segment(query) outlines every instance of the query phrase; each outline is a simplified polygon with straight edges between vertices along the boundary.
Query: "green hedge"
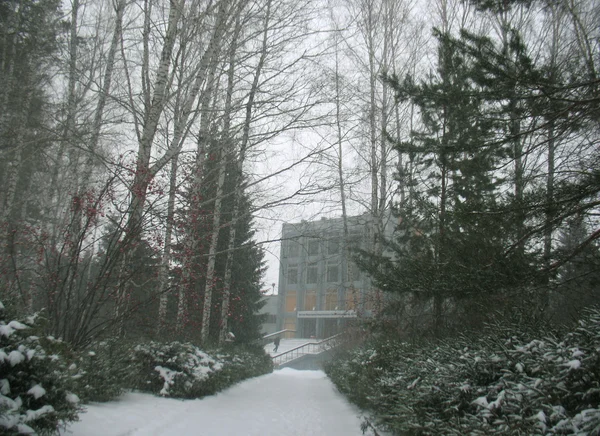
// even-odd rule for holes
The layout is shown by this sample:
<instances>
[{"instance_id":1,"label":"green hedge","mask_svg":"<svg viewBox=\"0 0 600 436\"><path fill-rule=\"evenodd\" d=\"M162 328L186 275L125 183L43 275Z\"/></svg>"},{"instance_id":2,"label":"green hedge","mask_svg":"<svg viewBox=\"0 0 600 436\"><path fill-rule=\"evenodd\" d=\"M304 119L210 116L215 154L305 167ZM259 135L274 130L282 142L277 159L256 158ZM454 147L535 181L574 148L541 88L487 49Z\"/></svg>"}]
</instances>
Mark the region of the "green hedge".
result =
<instances>
[{"instance_id":1,"label":"green hedge","mask_svg":"<svg viewBox=\"0 0 600 436\"><path fill-rule=\"evenodd\" d=\"M396 434L490 435L571 434L600 435L600 311L594 310L583 317L578 327L563 337L528 338L516 327L503 328L478 338L463 337L449 341L416 346L399 342L383 340L340 355L326 365L326 372L341 391L352 401L371 414L366 424Z\"/></svg>"}]
</instances>

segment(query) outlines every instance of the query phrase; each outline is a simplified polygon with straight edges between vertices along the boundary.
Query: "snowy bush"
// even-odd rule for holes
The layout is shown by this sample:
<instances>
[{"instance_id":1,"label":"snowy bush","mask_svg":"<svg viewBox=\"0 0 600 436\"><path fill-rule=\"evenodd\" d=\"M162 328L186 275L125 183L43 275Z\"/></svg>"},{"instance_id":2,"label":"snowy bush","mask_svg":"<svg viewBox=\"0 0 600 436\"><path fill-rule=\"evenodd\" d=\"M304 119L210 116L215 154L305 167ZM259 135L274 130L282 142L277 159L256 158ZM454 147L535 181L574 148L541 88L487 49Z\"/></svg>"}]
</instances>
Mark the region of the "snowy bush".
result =
<instances>
[{"instance_id":1,"label":"snowy bush","mask_svg":"<svg viewBox=\"0 0 600 436\"><path fill-rule=\"evenodd\" d=\"M109 401L119 396L127 385L126 381L130 371L128 353L131 347L127 342L116 340L107 340L94 343L79 353L70 368L73 386L72 390L76 392L84 404L91 401L101 402Z\"/></svg>"},{"instance_id":2,"label":"snowy bush","mask_svg":"<svg viewBox=\"0 0 600 436\"><path fill-rule=\"evenodd\" d=\"M272 363L261 348L245 348L231 347L226 350L216 350L209 354L190 343L173 342L164 344L155 342L137 345L134 349L130 368L131 372L129 378L132 382L131 388L162 395L181 398L198 398L215 393L233 384L246 378L263 374L272 371Z\"/></svg>"},{"instance_id":3,"label":"snowy bush","mask_svg":"<svg viewBox=\"0 0 600 436\"><path fill-rule=\"evenodd\" d=\"M383 341L340 356L326 367L327 372L339 389L362 408L371 412L370 424L396 434L490 435L495 434L567 434L600 435L600 311L593 311L584 317L576 329L560 339L550 336L541 339L528 338L516 328L506 329L500 334L489 334L480 338L460 338L446 342L418 346L390 341Z\"/></svg>"},{"instance_id":4,"label":"snowy bush","mask_svg":"<svg viewBox=\"0 0 600 436\"><path fill-rule=\"evenodd\" d=\"M3 306L0 301L0 434L54 434L60 426L70 421L76 420L79 400L77 396L66 389L69 383L68 365L65 355L71 353L64 343L51 337L44 338L34 335L36 317L30 317L25 320L8 320Z\"/></svg>"}]
</instances>

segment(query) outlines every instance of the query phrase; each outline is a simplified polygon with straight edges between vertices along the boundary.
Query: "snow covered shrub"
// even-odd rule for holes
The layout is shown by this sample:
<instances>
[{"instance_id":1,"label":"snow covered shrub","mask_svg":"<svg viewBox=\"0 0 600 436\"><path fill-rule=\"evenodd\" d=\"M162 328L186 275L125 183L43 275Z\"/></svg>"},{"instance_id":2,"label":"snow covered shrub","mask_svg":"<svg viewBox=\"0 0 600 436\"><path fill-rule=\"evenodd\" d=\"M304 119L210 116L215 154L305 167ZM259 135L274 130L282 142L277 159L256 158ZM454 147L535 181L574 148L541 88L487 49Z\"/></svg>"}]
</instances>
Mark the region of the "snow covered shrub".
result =
<instances>
[{"instance_id":1,"label":"snow covered shrub","mask_svg":"<svg viewBox=\"0 0 600 436\"><path fill-rule=\"evenodd\" d=\"M66 356L71 353L66 344L51 337L46 338L35 335L35 316L20 321L12 320L5 315L4 307L0 301L0 434L54 434L61 425L77 419L78 405L79 400L76 395L68 391L66 387L69 383L69 374Z\"/></svg>"},{"instance_id":2,"label":"snow covered shrub","mask_svg":"<svg viewBox=\"0 0 600 436\"><path fill-rule=\"evenodd\" d=\"M127 354L131 347L127 342L110 339L93 343L77 356L77 361L70 367L77 372L72 376L75 385L73 389L84 403L92 401L100 402L109 401L116 398L123 392L129 372L129 358Z\"/></svg>"},{"instance_id":3,"label":"snow covered shrub","mask_svg":"<svg viewBox=\"0 0 600 436\"><path fill-rule=\"evenodd\" d=\"M209 354L190 343L173 342L164 344L155 342L136 345L131 361L130 374L131 388L162 395L180 398L198 398L215 393L247 378L267 373L272 371L272 362L261 347L243 346L229 347L213 351Z\"/></svg>"},{"instance_id":4,"label":"snow covered shrub","mask_svg":"<svg viewBox=\"0 0 600 436\"><path fill-rule=\"evenodd\" d=\"M370 424L396 434L492 435L543 434L569 434L600 435L600 310L591 312L582 319L578 327L560 340L550 335L542 339L527 338L515 327L478 338L461 337L445 342L431 343L418 346L390 341L380 341L339 357L326 366L327 373L342 392L364 409L371 412Z\"/></svg>"},{"instance_id":5,"label":"snow covered shrub","mask_svg":"<svg viewBox=\"0 0 600 436\"><path fill-rule=\"evenodd\" d=\"M133 350L131 369L132 388L167 396L187 398L195 398L201 384L207 381L209 375L223 369L223 362L209 355L192 344L176 342L166 343L149 342L135 346Z\"/></svg>"},{"instance_id":6,"label":"snow covered shrub","mask_svg":"<svg viewBox=\"0 0 600 436\"><path fill-rule=\"evenodd\" d=\"M246 379L273 372L273 364L272 359L269 355L265 353L264 348L259 345L244 344L242 345L231 346L216 350L216 356L224 362L223 369L213 377L215 391L210 393L216 392Z\"/></svg>"}]
</instances>

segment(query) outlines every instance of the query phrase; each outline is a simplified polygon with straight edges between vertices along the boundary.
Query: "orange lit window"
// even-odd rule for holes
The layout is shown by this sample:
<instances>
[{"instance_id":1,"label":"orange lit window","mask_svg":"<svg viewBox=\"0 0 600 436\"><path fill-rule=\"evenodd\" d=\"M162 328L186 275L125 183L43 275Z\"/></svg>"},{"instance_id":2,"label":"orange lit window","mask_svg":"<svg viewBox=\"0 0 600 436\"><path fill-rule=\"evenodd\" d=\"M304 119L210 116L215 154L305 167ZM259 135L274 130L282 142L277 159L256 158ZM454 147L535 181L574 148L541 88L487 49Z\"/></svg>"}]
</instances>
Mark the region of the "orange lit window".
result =
<instances>
[{"instance_id":1,"label":"orange lit window","mask_svg":"<svg viewBox=\"0 0 600 436\"><path fill-rule=\"evenodd\" d=\"M327 290L325 297L325 310L335 310L336 306L338 305L337 302L337 289L329 289L331 290Z\"/></svg>"},{"instance_id":2,"label":"orange lit window","mask_svg":"<svg viewBox=\"0 0 600 436\"><path fill-rule=\"evenodd\" d=\"M351 288L346 290L345 299L345 309L348 310L355 310L358 304L360 298L359 293L356 289Z\"/></svg>"},{"instance_id":3,"label":"orange lit window","mask_svg":"<svg viewBox=\"0 0 600 436\"><path fill-rule=\"evenodd\" d=\"M292 312L296 310L296 292L294 291L288 291L287 295L286 296L286 312Z\"/></svg>"},{"instance_id":4,"label":"orange lit window","mask_svg":"<svg viewBox=\"0 0 600 436\"><path fill-rule=\"evenodd\" d=\"M307 291L305 295L305 299L304 310L316 310L316 298L317 296L316 291Z\"/></svg>"}]
</instances>

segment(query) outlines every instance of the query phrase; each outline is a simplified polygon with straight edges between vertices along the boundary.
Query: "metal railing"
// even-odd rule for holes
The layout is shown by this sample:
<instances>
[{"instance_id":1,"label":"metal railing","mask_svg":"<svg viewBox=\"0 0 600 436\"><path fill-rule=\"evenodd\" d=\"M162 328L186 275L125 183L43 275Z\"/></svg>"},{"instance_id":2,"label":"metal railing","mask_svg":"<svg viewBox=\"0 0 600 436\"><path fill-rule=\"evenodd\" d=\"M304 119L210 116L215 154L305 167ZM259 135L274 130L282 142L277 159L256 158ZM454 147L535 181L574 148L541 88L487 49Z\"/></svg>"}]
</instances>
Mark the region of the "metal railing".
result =
<instances>
[{"instance_id":1,"label":"metal railing","mask_svg":"<svg viewBox=\"0 0 600 436\"><path fill-rule=\"evenodd\" d=\"M289 329L285 329L263 336L260 340L261 345L266 345L270 342L273 342L274 338L289 332L290 333L294 333L297 331L295 330Z\"/></svg>"},{"instance_id":2,"label":"metal railing","mask_svg":"<svg viewBox=\"0 0 600 436\"><path fill-rule=\"evenodd\" d=\"M334 347L335 345L335 339L342 335L340 334L335 335L317 342L309 342L273 356L273 363L277 366L291 361L308 354L318 354Z\"/></svg>"},{"instance_id":3,"label":"metal railing","mask_svg":"<svg viewBox=\"0 0 600 436\"><path fill-rule=\"evenodd\" d=\"M263 336L262 339L268 339L272 337L274 337L286 332L296 332L296 330L289 329L285 329L283 330L277 331L273 333Z\"/></svg>"}]
</instances>

